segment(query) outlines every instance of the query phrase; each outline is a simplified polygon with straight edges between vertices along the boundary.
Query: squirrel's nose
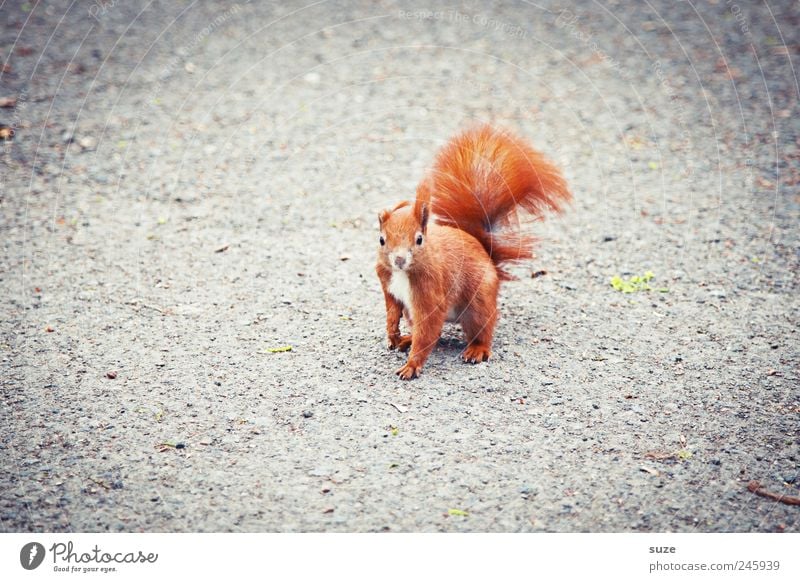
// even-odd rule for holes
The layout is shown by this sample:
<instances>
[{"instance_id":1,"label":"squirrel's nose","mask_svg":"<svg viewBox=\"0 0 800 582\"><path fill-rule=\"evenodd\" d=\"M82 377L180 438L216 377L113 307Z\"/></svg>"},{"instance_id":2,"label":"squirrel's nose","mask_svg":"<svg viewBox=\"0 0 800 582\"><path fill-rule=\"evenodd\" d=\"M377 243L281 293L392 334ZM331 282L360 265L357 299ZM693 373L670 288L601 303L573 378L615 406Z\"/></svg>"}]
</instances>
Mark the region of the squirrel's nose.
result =
<instances>
[{"instance_id":1,"label":"squirrel's nose","mask_svg":"<svg viewBox=\"0 0 800 582\"><path fill-rule=\"evenodd\" d=\"M401 256L396 256L394 260L394 262L397 268L401 269L405 266L406 262L405 258Z\"/></svg>"}]
</instances>

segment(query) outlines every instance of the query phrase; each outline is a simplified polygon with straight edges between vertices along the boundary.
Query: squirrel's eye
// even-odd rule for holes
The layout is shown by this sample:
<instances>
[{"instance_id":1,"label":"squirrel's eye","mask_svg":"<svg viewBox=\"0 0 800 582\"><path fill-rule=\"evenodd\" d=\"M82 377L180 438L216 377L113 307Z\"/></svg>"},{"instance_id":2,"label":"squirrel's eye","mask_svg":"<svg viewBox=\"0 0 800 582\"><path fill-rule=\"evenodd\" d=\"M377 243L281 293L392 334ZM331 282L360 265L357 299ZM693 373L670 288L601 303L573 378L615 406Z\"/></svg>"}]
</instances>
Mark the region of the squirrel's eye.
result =
<instances>
[{"instance_id":1,"label":"squirrel's eye","mask_svg":"<svg viewBox=\"0 0 800 582\"><path fill-rule=\"evenodd\" d=\"M416 243L418 246L422 244L423 240L423 236L420 234L418 234L416 238Z\"/></svg>"},{"instance_id":2,"label":"squirrel's eye","mask_svg":"<svg viewBox=\"0 0 800 582\"><path fill-rule=\"evenodd\" d=\"M385 238L382 236L381 235L379 241L381 246L384 246L386 241L385 242Z\"/></svg>"}]
</instances>

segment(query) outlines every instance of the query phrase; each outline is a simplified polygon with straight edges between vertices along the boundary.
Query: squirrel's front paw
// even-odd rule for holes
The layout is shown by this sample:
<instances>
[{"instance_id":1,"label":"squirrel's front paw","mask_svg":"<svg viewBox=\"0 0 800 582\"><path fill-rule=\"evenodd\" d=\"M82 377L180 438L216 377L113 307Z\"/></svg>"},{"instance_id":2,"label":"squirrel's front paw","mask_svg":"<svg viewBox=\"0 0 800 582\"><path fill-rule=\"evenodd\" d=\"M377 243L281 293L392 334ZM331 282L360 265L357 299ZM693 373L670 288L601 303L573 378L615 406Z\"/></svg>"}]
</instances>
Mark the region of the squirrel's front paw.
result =
<instances>
[{"instance_id":1,"label":"squirrel's front paw","mask_svg":"<svg viewBox=\"0 0 800 582\"><path fill-rule=\"evenodd\" d=\"M422 366L417 366L411 363L407 363L395 372L402 380L410 380L416 378L420 376L422 370Z\"/></svg>"},{"instance_id":2,"label":"squirrel's front paw","mask_svg":"<svg viewBox=\"0 0 800 582\"><path fill-rule=\"evenodd\" d=\"M389 343L389 349L396 349L402 352L406 352L411 346L412 341L411 339L411 335L403 335L398 337L390 338Z\"/></svg>"}]
</instances>

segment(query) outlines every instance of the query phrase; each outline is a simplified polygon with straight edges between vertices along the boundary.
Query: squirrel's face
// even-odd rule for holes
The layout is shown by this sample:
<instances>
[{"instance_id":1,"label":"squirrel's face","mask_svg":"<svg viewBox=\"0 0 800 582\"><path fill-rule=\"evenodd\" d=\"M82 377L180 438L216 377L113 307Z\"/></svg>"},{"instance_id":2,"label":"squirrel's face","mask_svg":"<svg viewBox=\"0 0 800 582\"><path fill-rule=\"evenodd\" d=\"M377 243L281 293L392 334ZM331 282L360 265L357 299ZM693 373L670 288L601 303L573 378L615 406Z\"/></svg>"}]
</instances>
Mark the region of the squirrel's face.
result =
<instances>
[{"instance_id":1,"label":"squirrel's face","mask_svg":"<svg viewBox=\"0 0 800 582\"><path fill-rule=\"evenodd\" d=\"M380 233L379 238L379 255L382 261L394 270L406 271L413 268L415 258L424 252L427 227L429 213L427 203L419 202L412 206L409 202L403 202L391 210L385 210L379 214Z\"/></svg>"}]
</instances>

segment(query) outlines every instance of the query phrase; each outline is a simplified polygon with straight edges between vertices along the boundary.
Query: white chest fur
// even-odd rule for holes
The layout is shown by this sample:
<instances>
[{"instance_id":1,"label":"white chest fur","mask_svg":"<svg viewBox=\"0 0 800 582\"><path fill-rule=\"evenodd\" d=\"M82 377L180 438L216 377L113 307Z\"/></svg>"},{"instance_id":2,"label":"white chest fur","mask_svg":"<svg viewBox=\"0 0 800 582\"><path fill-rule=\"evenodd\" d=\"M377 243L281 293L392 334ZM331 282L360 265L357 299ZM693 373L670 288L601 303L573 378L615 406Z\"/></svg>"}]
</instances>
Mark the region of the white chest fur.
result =
<instances>
[{"instance_id":1,"label":"white chest fur","mask_svg":"<svg viewBox=\"0 0 800 582\"><path fill-rule=\"evenodd\" d=\"M404 271L393 270L388 288L389 293L399 301L410 311L411 309L411 292L409 280L407 275Z\"/></svg>"}]
</instances>

